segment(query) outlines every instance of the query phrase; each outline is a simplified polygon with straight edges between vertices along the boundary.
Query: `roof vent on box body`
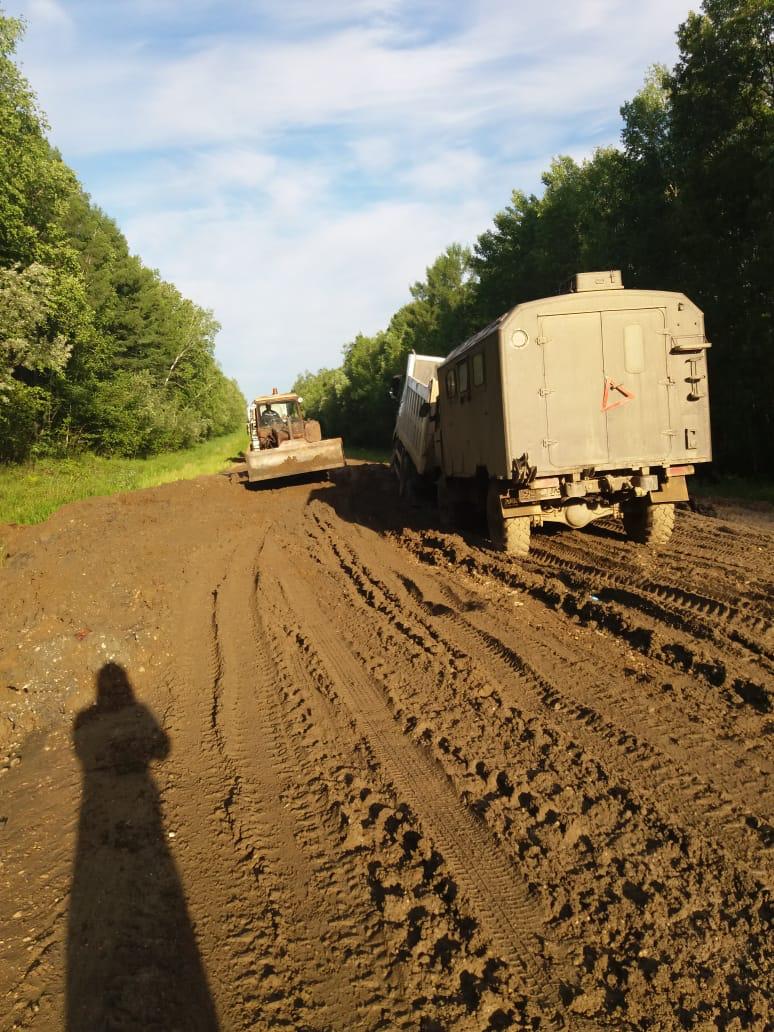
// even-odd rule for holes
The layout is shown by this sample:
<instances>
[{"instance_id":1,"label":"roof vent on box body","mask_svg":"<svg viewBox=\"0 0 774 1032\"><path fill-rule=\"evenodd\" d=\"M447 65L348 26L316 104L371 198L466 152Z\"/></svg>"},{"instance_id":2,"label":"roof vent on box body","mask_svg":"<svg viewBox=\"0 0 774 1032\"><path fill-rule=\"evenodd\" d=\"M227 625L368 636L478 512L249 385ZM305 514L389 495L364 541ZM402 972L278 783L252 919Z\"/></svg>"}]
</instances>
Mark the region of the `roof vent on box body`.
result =
<instances>
[{"instance_id":1,"label":"roof vent on box body","mask_svg":"<svg viewBox=\"0 0 774 1032\"><path fill-rule=\"evenodd\" d=\"M608 271L586 272L576 274L571 285L571 292L579 292L608 289L624 289L620 270L606 270Z\"/></svg>"}]
</instances>

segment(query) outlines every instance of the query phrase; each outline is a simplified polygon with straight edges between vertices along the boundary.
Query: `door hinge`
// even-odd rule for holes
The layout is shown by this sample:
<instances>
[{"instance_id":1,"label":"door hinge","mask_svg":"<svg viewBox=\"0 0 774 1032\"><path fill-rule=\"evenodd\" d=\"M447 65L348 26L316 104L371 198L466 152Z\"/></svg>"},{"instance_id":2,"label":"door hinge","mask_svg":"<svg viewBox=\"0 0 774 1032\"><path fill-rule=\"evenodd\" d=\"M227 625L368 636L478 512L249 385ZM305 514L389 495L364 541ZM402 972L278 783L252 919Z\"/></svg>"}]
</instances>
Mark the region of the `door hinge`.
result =
<instances>
[{"instance_id":1,"label":"door hinge","mask_svg":"<svg viewBox=\"0 0 774 1032\"><path fill-rule=\"evenodd\" d=\"M538 345L543 345L548 343L549 339L544 336L537 336L535 339L535 343Z\"/></svg>"},{"instance_id":2,"label":"door hinge","mask_svg":"<svg viewBox=\"0 0 774 1032\"><path fill-rule=\"evenodd\" d=\"M538 392L540 396L545 397L549 395L554 392L553 389L546 387L541 387Z\"/></svg>"},{"instance_id":3,"label":"door hinge","mask_svg":"<svg viewBox=\"0 0 774 1032\"><path fill-rule=\"evenodd\" d=\"M557 444L557 440L543 439L541 443L544 448L548 448Z\"/></svg>"}]
</instances>

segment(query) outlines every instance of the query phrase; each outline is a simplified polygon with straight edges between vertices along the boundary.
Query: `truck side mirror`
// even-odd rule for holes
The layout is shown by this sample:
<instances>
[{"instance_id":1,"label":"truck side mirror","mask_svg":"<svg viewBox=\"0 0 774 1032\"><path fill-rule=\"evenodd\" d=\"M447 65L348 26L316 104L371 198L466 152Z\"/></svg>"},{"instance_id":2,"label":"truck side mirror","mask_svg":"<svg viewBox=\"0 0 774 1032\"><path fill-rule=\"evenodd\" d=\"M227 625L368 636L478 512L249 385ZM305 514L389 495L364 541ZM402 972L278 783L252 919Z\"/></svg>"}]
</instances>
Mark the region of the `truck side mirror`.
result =
<instances>
[{"instance_id":1,"label":"truck side mirror","mask_svg":"<svg viewBox=\"0 0 774 1032\"><path fill-rule=\"evenodd\" d=\"M396 375L392 377L391 387L389 387L388 394L391 400L398 401L400 398L402 390L402 375Z\"/></svg>"}]
</instances>

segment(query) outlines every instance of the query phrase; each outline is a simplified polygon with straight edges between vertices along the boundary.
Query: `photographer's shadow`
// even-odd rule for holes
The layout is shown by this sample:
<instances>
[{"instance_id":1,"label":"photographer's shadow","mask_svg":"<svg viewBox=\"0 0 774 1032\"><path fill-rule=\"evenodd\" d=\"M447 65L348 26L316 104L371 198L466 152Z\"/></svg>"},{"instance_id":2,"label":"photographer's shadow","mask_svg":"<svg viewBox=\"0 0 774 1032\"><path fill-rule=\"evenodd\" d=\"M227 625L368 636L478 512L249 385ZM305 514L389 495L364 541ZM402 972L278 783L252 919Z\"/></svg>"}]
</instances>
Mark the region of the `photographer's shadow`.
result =
<instances>
[{"instance_id":1,"label":"photographer's shadow","mask_svg":"<svg viewBox=\"0 0 774 1032\"><path fill-rule=\"evenodd\" d=\"M99 1030L217 1030L218 1025L176 865L169 851L158 791L148 765L169 754L169 739L148 708L136 700L124 668L109 662L98 673L96 702L76 715L73 732L75 749L82 767L83 789L68 924L66 1014L66 1032L95 1032Z\"/></svg>"}]
</instances>

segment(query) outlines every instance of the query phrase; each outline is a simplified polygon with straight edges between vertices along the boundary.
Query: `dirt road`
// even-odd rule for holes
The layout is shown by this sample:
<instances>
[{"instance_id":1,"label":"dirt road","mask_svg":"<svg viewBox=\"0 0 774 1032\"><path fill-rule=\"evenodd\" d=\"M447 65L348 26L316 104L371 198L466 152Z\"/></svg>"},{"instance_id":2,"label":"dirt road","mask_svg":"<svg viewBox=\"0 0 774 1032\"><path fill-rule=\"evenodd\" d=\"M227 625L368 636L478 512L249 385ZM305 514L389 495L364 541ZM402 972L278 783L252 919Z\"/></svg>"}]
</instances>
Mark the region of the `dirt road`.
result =
<instances>
[{"instance_id":1,"label":"dirt road","mask_svg":"<svg viewBox=\"0 0 774 1032\"><path fill-rule=\"evenodd\" d=\"M772 749L772 535L760 526L680 512L672 545L655 557L610 529L534 534L534 554L526 563L490 552L482 538L439 532L431 510L399 511L384 467L363 465L341 482L249 491L234 478L214 477L67 507L39 528L0 528L6 556L0 579L0 1028L49 1030L446 1029L758 1029L771 1022Z\"/></svg>"}]
</instances>

